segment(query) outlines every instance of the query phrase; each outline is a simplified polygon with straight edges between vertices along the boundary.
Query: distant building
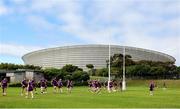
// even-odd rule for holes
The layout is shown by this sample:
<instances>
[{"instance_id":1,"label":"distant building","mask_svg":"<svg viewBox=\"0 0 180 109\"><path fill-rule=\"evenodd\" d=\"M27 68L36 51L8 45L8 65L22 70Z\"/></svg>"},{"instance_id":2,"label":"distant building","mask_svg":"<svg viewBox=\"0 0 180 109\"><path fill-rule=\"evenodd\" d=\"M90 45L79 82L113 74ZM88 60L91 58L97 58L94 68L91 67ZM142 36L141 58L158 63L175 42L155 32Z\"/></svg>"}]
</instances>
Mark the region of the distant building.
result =
<instances>
[{"instance_id":1,"label":"distant building","mask_svg":"<svg viewBox=\"0 0 180 109\"><path fill-rule=\"evenodd\" d=\"M22 70L0 70L0 80L2 80L5 76L7 78L9 82L16 83L21 82L24 78L31 79L33 78L34 80L38 81L43 77L44 77L42 72L38 71L30 70L20 69Z\"/></svg>"},{"instance_id":2,"label":"distant building","mask_svg":"<svg viewBox=\"0 0 180 109\"><path fill-rule=\"evenodd\" d=\"M73 46L68 46L52 48L49 48L28 53L29 54L25 54L22 58L25 64L40 66L44 68L51 67L57 68L61 68L67 64L72 64L77 66L81 68L83 68L83 70L87 70L86 65L87 64L93 64L95 69L105 68L107 65L107 61L105 61L109 59L109 46L107 45L77 45ZM175 58L167 54L156 51L133 47L123 46L115 45L111 45L111 56L113 56L115 54L123 54L123 48L125 48L125 54L127 55L131 55L133 61L139 61L144 60L151 61L170 62L174 62L176 61Z\"/></svg>"}]
</instances>

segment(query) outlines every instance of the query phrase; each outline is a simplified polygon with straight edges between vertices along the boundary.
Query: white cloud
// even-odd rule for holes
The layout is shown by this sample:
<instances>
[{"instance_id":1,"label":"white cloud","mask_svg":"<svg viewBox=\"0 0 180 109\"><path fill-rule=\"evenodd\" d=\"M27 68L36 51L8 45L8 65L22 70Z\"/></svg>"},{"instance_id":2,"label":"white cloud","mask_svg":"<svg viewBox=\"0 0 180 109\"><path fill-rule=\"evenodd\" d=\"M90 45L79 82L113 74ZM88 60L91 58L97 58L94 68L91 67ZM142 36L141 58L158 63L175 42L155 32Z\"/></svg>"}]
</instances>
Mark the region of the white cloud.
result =
<instances>
[{"instance_id":1,"label":"white cloud","mask_svg":"<svg viewBox=\"0 0 180 109\"><path fill-rule=\"evenodd\" d=\"M61 2L61 0L32 0L31 10L32 9L37 11L41 11L44 10L45 11L53 9L56 5L57 7Z\"/></svg>"},{"instance_id":2,"label":"white cloud","mask_svg":"<svg viewBox=\"0 0 180 109\"><path fill-rule=\"evenodd\" d=\"M26 0L12 0L10 1L17 5L23 4L28 1Z\"/></svg>"},{"instance_id":3,"label":"white cloud","mask_svg":"<svg viewBox=\"0 0 180 109\"><path fill-rule=\"evenodd\" d=\"M7 13L7 9L5 7L1 6L0 7L0 15L6 14Z\"/></svg>"},{"instance_id":4,"label":"white cloud","mask_svg":"<svg viewBox=\"0 0 180 109\"><path fill-rule=\"evenodd\" d=\"M177 59L177 64L180 65L180 28L180 1L176 0L156 0L158 1L150 0L146 1L140 0L128 0L130 1L122 0L98 0L90 1L58 0L32 0L28 6L28 8L21 8L26 6L21 5L18 9L23 9L24 14L27 16L27 20L35 29L45 31L51 30L58 31L58 30L72 34L74 36L84 40L90 43L106 43L106 44L110 42L114 44L123 44L129 46L133 46L155 50L159 51L164 52L173 56ZM49 16L57 20L56 23L49 21ZM58 25L59 21L63 25ZM16 0L14 1L20 1Z\"/></svg>"},{"instance_id":5,"label":"white cloud","mask_svg":"<svg viewBox=\"0 0 180 109\"><path fill-rule=\"evenodd\" d=\"M30 26L31 25L33 28L34 29L38 31L52 30L56 28L54 28L56 25L49 22L43 17L39 16L29 15L28 17L27 15L27 19Z\"/></svg>"},{"instance_id":6,"label":"white cloud","mask_svg":"<svg viewBox=\"0 0 180 109\"><path fill-rule=\"evenodd\" d=\"M160 1L155 2L151 1L146 2L140 1L131 2L117 0L113 0L113 2L109 1L110 0L104 1L99 0L94 2L91 8L90 6L87 11L89 12L90 18L87 18L82 11L82 5L78 2L73 1L61 2L54 1L50 3L48 2L36 6L41 7L38 9L51 9L55 6L61 6L62 12L58 14L58 18L66 24L58 28L67 32L73 34L73 35L82 39L87 40L92 43L109 43L109 42L113 43L122 44L144 48L156 50L164 52L176 57L178 65L180 59L178 55L179 50L180 46L177 39L180 35L178 31L180 28L179 17L175 17L170 19L165 19L164 16L169 14L169 15L173 14L174 15L180 16L178 12L179 8L179 2L172 3L168 3ZM156 35L151 35L152 32L159 32L162 34L168 30L175 33L176 36L171 36L171 34L165 37ZM117 38L122 39L124 40L116 40ZM111 24L113 23L117 24L114 26ZM111 37L111 39L108 38Z\"/></svg>"},{"instance_id":7,"label":"white cloud","mask_svg":"<svg viewBox=\"0 0 180 109\"><path fill-rule=\"evenodd\" d=\"M0 17L2 15L6 15L9 11L7 7L4 5L3 1L0 1Z\"/></svg>"},{"instance_id":8,"label":"white cloud","mask_svg":"<svg viewBox=\"0 0 180 109\"><path fill-rule=\"evenodd\" d=\"M19 45L15 44L5 44L1 43L0 46L0 55L3 55L16 56L20 57L29 52L36 50L42 49L42 47L28 46Z\"/></svg>"}]
</instances>

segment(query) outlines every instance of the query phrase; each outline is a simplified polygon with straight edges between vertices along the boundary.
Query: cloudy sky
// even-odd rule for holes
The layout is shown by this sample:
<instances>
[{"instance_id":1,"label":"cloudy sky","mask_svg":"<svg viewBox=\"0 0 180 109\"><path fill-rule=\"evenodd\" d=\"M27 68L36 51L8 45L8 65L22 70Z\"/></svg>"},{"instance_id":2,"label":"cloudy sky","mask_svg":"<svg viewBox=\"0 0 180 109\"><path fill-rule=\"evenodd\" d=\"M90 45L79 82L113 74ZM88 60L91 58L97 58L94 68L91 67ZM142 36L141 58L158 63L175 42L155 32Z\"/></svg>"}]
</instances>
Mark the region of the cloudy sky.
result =
<instances>
[{"instance_id":1,"label":"cloudy sky","mask_svg":"<svg viewBox=\"0 0 180 109\"><path fill-rule=\"evenodd\" d=\"M32 51L44 48L62 46L68 45L93 44L109 44L107 43L122 45L131 46L149 49L158 51L166 53L175 57L177 61L176 60L176 65L180 65L180 0L0 0L0 62L9 62L11 63L24 64L20 57L25 54Z\"/></svg>"}]
</instances>

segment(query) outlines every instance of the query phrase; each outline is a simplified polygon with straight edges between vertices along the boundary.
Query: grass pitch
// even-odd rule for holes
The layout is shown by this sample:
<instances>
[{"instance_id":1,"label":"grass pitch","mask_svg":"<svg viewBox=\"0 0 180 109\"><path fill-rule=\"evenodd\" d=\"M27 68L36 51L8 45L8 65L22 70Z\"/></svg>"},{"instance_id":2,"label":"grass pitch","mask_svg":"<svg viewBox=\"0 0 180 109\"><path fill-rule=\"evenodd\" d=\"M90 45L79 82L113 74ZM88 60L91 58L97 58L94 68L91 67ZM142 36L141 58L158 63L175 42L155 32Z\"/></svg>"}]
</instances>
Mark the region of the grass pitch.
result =
<instances>
[{"instance_id":1,"label":"grass pitch","mask_svg":"<svg viewBox=\"0 0 180 109\"><path fill-rule=\"evenodd\" d=\"M180 88L178 87L170 87L165 90L162 89L162 87L156 88L153 96L149 96L149 88L144 85L134 86L130 85L127 89L126 91L122 92L118 91L113 93L109 93L105 90L103 90L98 94L94 94L88 91L88 87L74 87L71 94L68 94L65 87L62 94L59 93L55 94L53 92L53 88L51 87L48 88L48 93L44 94L34 94L35 99L26 99L25 96L20 96L20 94L21 88L8 88L8 95L6 96L0 96L0 108L180 108ZM38 92L40 92L40 89L38 89Z\"/></svg>"}]
</instances>

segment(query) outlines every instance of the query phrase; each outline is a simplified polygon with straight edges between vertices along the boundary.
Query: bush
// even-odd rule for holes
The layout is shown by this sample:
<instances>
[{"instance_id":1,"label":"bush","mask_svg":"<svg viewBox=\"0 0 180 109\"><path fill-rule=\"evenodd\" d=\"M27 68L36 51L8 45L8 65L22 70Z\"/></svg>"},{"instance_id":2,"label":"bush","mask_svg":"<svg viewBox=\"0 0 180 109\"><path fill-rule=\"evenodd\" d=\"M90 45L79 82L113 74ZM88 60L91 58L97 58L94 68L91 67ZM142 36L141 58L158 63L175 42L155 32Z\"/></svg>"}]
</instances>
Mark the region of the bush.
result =
<instances>
[{"instance_id":1,"label":"bush","mask_svg":"<svg viewBox=\"0 0 180 109\"><path fill-rule=\"evenodd\" d=\"M21 87L21 83L11 83L10 82L9 87Z\"/></svg>"},{"instance_id":2,"label":"bush","mask_svg":"<svg viewBox=\"0 0 180 109\"><path fill-rule=\"evenodd\" d=\"M90 78L87 72L83 71L75 71L72 75L72 79L76 81L86 81L90 79Z\"/></svg>"},{"instance_id":3,"label":"bush","mask_svg":"<svg viewBox=\"0 0 180 109\"><path fill-rule=\"evenodd\" d=\"M61 71L60 69L52 68L46 68L48 69L44 69L44 75L46 79L50 80L55 77L62 72Z\"/></svg>"},{"instance_id":4,"label":"bush","mask_svg":"<svg viewBox=\"0 0 180 109\"><path fill-rule=\"evenodd\" d=\"M76 86L88 86L88 82L86 81L75 81L73 85Z\"/></svg>"},{"instance_id":5,"label":"bush","mask_svg":"<svg viewBox=\"0 0 180 109\"><path fill-rule=\"evenodd\" d=\"M107 77L108 75L108 69L107 68L103 68L101 69L97 69L96 72L96 76L100 76Z\"/></svg>"}]
</instances>

